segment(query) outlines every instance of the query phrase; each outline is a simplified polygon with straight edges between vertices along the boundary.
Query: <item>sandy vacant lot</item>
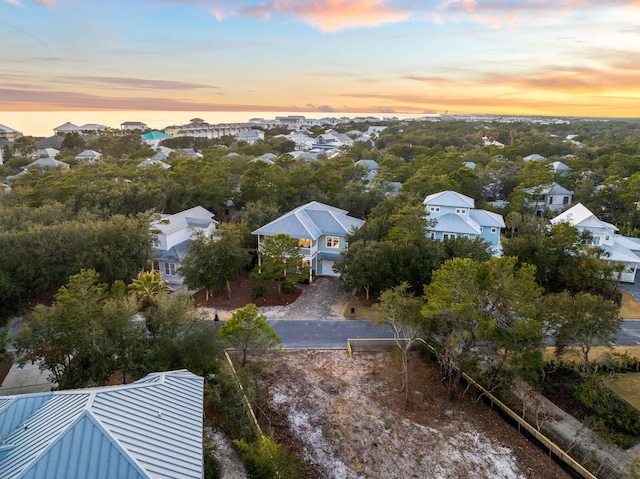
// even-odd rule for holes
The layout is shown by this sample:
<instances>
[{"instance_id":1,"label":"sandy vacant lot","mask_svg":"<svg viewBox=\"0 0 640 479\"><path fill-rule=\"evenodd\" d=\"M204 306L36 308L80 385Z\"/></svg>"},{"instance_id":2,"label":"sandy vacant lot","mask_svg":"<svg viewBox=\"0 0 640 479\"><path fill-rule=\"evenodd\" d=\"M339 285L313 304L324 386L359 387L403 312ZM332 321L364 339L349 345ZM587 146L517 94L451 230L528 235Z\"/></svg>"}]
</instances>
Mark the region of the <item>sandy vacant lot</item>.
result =
<instances>
[{"instance_id":1,"label":"sandy vacant lot","mask_svg":"<svg viewBox=\"0 0 640 479\"><path fill-rule=\"evenodd\" d=\"M508 425L483 403L470 396L452 402L446 401L446 392L437 366L417 359L411 361L413 386L410 403L405 407L404 395L399 392L399 379L392 354L387 352L359 353L351 360L344 351L299 351L269 359L258 383L268 401L260 407L278 436L300 452L318 472L317 477L350 479L363 478L563 478L570 477L545 454Z\"/></svg>"}]
</instances>

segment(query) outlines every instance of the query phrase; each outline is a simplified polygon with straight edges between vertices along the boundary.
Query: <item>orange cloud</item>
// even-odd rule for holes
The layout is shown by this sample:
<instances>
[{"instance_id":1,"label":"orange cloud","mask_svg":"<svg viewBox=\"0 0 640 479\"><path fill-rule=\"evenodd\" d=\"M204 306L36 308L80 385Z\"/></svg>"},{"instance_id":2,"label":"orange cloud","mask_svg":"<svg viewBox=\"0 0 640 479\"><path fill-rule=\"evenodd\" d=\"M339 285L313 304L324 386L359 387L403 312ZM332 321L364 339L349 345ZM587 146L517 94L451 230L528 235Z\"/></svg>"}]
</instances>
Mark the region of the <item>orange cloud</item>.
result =
<instances>
[{"instance_id":1,"label":"orange cloud","mask_svg":"<svg viewBox=\"0 0 640 479\"><path fill-rule=\"evenodd\" d=\"M407 20L413 15L410 10L388 5L386 0L309 0L302 2L298 0L273 0L262 5L241 9L238 13L262 20L267 19L274 13L289 15L300 19L325 32L332 32L348 28L367 27L399 22Z\"/></svg>"},{"instance_id":2,"label":"orange cloud","mask_svg":"<svg viewBox=\"0 0 640 479\"><path fill-rule=\"evenodd\" d=\"M332 74L314 73L299 73L294 76L305 78L316 78L321 79L330 78L334 78L337 76Z\"/></svg>"}]
</instances>

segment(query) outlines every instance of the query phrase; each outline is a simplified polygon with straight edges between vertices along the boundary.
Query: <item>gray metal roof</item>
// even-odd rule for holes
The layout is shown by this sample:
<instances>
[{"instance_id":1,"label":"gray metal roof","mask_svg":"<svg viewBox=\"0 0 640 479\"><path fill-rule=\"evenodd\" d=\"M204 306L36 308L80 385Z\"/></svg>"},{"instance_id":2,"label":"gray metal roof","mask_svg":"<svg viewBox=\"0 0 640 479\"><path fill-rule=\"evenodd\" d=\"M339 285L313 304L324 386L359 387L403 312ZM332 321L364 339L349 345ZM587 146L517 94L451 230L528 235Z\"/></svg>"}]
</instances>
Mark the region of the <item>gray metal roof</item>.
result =
<instances>
[{"instance_id":1,"label":"gray metal roof","mask_svg":"<svg viewBox=\"0 0 640 479\"><path fill-rule=\"evenodd\" d=\"M295 209L266 225L254 231L255 235L273 236L277 234L287 234L292 237L317 240L322 235L344 236L353 229L358 228L364 224L363 220L348 216L347 211L317 202L311 202Z\"/></svg>"},{"instance_id":2,"label":"gray metal roof","mask_svg":"<svg viewBox=\"0 0 640 479\"><path fill-rule=\"evenodd\" d=\"M188 239L174 246L167 250L155 249L152 258L154 260L160 261L177 262L181 262L188 252L191 239Z\"/></svg>"},{"instance_id":3,"label":"gray metal roof","mask_svg":"<svg viewBox=\"0 0 640 479\"><path fill-rule=\"evenodd\" d=\"M0 450L0 475L3 479L32 478L63 478L72 477L133 479L142 478L202 478L202 425L203 379L185 370L151 374L139 382L127 385L5 397L0 404L0 428L2 443Z\"/></svg>"},{"instance_id":4,"label":"gray metal roof","mask_svg":"<svg viewBox=\"0 0 640 479\"><path fill-rule=\"evenodd\" d=\"M196 224L201 225L207 222L207 227L213 219L214 214L207 210L201 206L197 206L187 210L171 215L163 217L161 220L154 221L152 224L153 228L157 229L163 234L168 235L187 228Z\"/></svg>"}]
</instances>

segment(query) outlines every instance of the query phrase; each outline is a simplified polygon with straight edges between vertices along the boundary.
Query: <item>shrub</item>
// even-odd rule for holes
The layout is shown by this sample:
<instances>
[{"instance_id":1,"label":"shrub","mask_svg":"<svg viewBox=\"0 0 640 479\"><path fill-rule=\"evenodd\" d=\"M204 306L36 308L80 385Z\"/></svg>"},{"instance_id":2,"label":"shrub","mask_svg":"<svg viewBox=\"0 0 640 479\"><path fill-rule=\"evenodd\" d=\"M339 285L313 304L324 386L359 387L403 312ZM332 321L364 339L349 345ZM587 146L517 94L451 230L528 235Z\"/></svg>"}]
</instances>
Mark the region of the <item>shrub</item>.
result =
<instances>
[{"instance_id":1,"label":"shrub","mask_svg":"<svg viewBox=\"0 0 640 479\"><path fill-rule=\"evenodd\" d=\"M302 477L303 472L299 458L293 453L287 450L272 437L262 436L255 441L250 443L243 440L234 441L240 452L245 462L249 476L258 479L287 478L294 479Z\"/></svg>"},{"instance_id":2,"label":"shrub","mask_svg":"<svg viewBox=\"0 0 640 479\"><path fill-rule=\"evenodd\" d=\"M282 293L288 294L296 291L296 287L294 283L290 280L286 280L282 282L281 289Z\"/></svg>"},{"instance_id":3,"label":"shrub","mask_svg":"<svg viewBox=\"0 0 640 479\"><path fill-rule=\"evenodd\" d=\"M267 292L267 288L263 285L260 285L253 288L252 289L252 298L254 299L265 296Z\"/></svg>"}]
</instances>

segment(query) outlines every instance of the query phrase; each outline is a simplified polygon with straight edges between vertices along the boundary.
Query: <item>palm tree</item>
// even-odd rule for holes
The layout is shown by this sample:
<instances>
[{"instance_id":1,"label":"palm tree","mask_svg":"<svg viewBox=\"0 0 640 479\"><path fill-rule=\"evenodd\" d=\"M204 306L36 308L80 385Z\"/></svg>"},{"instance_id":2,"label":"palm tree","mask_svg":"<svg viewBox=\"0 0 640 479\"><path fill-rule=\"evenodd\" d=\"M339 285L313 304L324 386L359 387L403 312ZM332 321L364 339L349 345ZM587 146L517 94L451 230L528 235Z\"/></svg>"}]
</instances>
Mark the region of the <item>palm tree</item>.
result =
<instances>
[{"instance_id":1,"label":"palm tree","mask_svg":"<svg viewBox=\"0 0 640 479\"><path fill-rule=\"evenodd\" d=\"M152 270L145 272L140 272L137 277L129 286L130 291L135 297L138 303L138 307L139 311L145 314L147 327L152 334L153 332L153 326L151 323L152 313L156 306L156 298L161 295L174 291L167 285L168 281L160 279L162 274L158 271Z\"/></svg>"}]
</instances>

